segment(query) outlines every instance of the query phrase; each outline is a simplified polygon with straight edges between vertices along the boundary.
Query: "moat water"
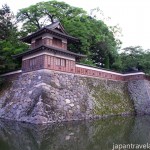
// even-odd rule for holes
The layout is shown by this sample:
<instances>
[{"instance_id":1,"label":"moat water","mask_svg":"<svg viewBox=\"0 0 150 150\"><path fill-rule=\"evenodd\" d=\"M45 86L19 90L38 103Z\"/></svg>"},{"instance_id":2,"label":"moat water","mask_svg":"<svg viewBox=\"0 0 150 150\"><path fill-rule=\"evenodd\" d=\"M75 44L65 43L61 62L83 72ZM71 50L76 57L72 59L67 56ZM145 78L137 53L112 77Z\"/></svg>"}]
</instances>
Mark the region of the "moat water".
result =
<instances>
[{"instance_id":1,"label":"moat water","mask_svg":"<svg viewBox=\"0 0 150 150\"><path fill-rule=\"evenodd\" d=\"M36 125L28 124L17 122L13 122L4 120L0 120L0 150L109 150L113 149L115 144L145 144L150 143L150 116L134 117L129 117L113 117L105 119L92 121L81 121L77 122L63 123L51 125Z\"/></svg>"}]
</instances>

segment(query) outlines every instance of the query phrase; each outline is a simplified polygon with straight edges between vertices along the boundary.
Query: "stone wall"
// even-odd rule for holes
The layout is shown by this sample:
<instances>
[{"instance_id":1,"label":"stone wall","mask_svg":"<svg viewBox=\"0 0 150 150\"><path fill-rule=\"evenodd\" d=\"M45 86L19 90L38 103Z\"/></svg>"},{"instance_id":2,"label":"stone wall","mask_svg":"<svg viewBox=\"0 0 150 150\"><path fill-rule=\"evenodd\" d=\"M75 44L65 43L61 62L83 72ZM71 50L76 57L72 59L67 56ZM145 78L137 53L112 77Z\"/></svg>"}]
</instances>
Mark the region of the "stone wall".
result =
<instances>
[{"instance_id":1,"label":"stone wall","mask_svg":"<svg viewBox=\"0 0 150 150\"><path fill-rule=\"evenodd\" d=\"M146 80L132 80L128 82L128 87L132 100L133 98L135 110L137 114L150 114L150 81Z\"/></svg>"},{"instance_id":2,"label":"stone wall","mask_svg":"<svg viewBox=\"0 0 150 150\"><path fill-rule=\"evenodd\" d=\"M127 82L119 81L108 80L99 78L94 78L78 75L47 70L42 70L38 71L21 74L15 81L14 79L8 87L7 85L7 89L0 93L0 117L7 119L29 122L38 124L43 123L57 122L75 120L91 119L96 118L104 117L108 115L114 115L129 114L134 113L133 103L129 96Z\"/></svg>"}]
</instances>

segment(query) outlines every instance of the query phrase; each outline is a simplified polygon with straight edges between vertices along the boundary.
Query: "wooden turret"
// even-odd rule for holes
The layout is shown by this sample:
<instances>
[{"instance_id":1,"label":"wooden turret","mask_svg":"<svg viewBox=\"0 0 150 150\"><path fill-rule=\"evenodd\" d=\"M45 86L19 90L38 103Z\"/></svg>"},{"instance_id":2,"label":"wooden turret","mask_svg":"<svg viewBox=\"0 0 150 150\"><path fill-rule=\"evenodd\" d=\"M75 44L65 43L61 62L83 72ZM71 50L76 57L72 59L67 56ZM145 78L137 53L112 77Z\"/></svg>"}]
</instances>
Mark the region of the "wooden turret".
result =
<instances>
[{"instance_id":1,"label":"wooden turret","mask_svg":"<svg viewBox=\"0 0 150 150\"><path fill-rule=\"evenodd\" d=\"M23 53L13 56L16 58L22 58L22 71L24 72L33 71L41 69L46 69L62 71L69 72L75 72L75 64L76 58L81 58L85 56L83 55L74 53L67 50L67 43L69 42L76 43L80 40L67 34L63 27L59 21L58 21L44 27L30 35L21 39L24 42L31 44L31 48L27 51Z\"/></svg>"}]
</instances>

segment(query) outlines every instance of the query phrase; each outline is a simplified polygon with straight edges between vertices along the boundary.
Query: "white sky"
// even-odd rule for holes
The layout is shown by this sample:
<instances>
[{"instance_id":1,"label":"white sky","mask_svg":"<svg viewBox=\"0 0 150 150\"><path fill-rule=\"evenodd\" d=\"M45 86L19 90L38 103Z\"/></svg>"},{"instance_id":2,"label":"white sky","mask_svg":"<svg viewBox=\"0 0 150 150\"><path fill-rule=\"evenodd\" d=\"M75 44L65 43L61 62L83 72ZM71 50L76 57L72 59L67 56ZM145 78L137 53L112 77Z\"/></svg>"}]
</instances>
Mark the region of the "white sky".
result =
<instances>
[{"instance_id":1,"label":"white sky","mask_svg":"<svg viewBox=\"0 0 150 150\"><path fill-rule=\"evenodd\" d=\"M112 17L110 18L112 19L107 22L108 25L114 25L118 24L122 28L122 32L123 36L121 39L123 43L122 47L132 46L136 46L139 45L146 49L150 49L150 0L60 0L58 1L63 1L73 6L80 7L89 12L90 9L98 7L103 11L105 16L108 17ZM0 6L3 4L7 3L10 7L13 12L16 13L19 9L30 6L30 5L35 4L43 0L0 0Z\"/></svg>"}]
</instances>

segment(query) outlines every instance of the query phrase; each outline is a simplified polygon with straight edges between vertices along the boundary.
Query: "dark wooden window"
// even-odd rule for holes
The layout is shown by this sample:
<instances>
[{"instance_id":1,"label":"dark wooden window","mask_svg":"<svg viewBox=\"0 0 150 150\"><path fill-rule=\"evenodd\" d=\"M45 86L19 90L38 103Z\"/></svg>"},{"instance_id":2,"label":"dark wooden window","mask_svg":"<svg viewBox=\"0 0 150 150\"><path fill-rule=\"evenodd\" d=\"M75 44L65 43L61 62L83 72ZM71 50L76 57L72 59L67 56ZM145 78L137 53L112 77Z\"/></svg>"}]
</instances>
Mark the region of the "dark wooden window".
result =
<instances>
[{"instance_id":1,"label":"dark wooden window","mask_svg":"<svg viewBox=\"0 0 150 150\"><path fill-rule=\"evenodd\" d=\"M61 66L64 66L65 68L66 64L66 60L65 59L61 59Z\"/></svg>"},{"instance_id":2,"label":"dark wooden window","mask_svg":"<svg viewBox=\"0 0 150 150\"><path fill-rule=\"evenodd\" d=\"M37 62L36 63L36 58L33 58L29 60L29 67L31 68L35 67Z\"/></svg>"},{"instance_id":3,"label":"dark wooden window","mask_svg":"<svg viewBox=\"0 0 150 150\"><path fill-rule=\"evenodd\" d=\"M49 56L47 56L47 64L50 65L51 63L51 57Z\"/></svg>"},{"instance_id":4,"label":"dark wooden window","mask_svg":"<svg viewBox=\"0 0 150 150\"><path fill-rule=\"evenodd\" d=\"M57 66L61 66L61 59L60 58L56 58L56 64Z\"/></svg>"},{"instance_id":5,"label":"dark wooden window","mask_svg":"<svg viewBox=\"0 0 150 150\"><path fill-rule=\"evenodd\" d=\"M59 47L62 47L62 40L54 37L53 38L52 44Z\"/></svg>"},{"instance_id":6,"label":"dark wooden window","mask_svg":"<svg viewBox=\"0 0 150 150\"><path fill-rule=\"evenodd\" d=\"M43 45L42 44L42 37L41 37L35 40L35 46Z\"/></svg>"},{"instance_id":7,"label":"dark wooden window","mask_svg":"<svg viewBox=\"0 0 150 150\"><path fill-rule=\"evenodd\" d=\"M56 58L56 64L57 66L61 66L65 67L66 65L66 60L61 58Z\"/></svg>"}]
</instances>

